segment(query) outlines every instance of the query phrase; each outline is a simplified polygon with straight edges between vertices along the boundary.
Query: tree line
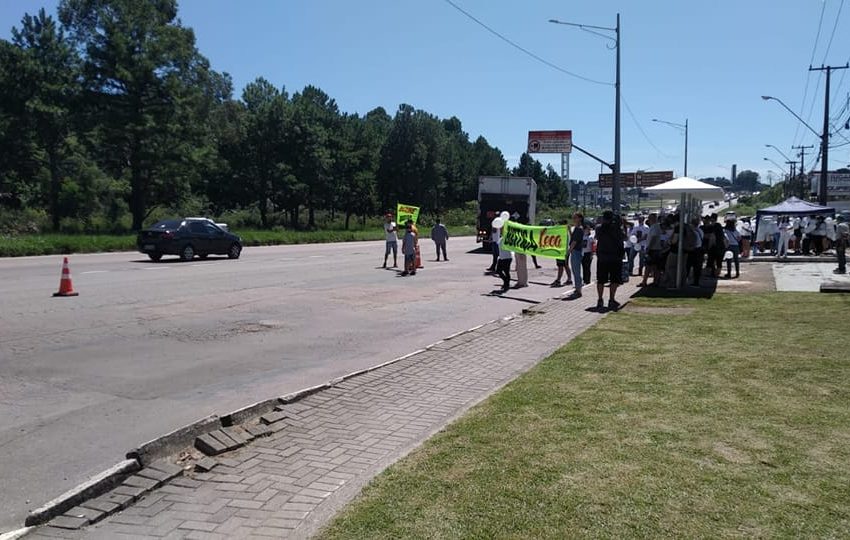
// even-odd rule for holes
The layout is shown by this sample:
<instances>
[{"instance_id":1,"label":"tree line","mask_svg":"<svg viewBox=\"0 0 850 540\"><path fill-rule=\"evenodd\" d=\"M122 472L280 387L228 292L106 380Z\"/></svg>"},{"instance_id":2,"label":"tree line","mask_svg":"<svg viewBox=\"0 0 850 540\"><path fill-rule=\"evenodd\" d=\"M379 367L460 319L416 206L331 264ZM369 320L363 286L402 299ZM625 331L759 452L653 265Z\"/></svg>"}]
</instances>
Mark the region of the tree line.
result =
<instances>
[{"instance_id":1,"label":"tree line","mask_svg":"<svg viewBox=\"0 0 850 540\"><path fill-rule=\"evenodd\" d=\"M291 93L259 76L235 98L231 76L215 71L197 48L193 31L179 22L177 0L60 0L57 21L42 9L35 15L25 14L9 40L0 40L0 213L35 209L45 212L54 231L70 221L91 230L124 222L135 231L144 226L154 211L191 208L209 215L245 208L258 216L258 226L317 227L317 219L343 216L346 229L352 216L366 217L394 207L397 201L421 205L426 213L457 207L477 198L477 176L525 173L543 183L542 198L562 202L563 188L556 173L525 154L514 171L508 171L503 153L481 136L472 141L457 117L443 119L404 103L391 115L380 106L363 115L342 112L332 97L313 85Z\"/></svg>"}]
</instances>

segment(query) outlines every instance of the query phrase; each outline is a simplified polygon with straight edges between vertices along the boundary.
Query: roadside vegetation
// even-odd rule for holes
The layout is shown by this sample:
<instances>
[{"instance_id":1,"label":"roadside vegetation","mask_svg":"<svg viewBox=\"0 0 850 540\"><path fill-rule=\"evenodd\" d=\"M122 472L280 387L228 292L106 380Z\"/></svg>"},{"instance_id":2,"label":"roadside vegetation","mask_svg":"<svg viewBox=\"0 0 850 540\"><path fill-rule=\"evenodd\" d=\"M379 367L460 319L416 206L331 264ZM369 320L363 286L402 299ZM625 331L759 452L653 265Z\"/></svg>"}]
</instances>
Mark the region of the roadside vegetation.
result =
<instances>
[{"instance_id":1,"label":"roadside vegetation","mask_svg":"<svg viewBox=\"0 0 850 540\"><path fill-rule=\"evenodd\" d=\"M381 475L321 533L320 538L659 538L756 537L760 538L845 537L850 529L850 402L850 358L845 354L846 326L823 321L849 311L847 296L800 293L718 294L711 300L640 299L635 305L657 308L687 308L649 313L626 310L613 314L477 407ZM826 318L808 317L789 319L792 313L824 313ZM757 314L751 324L739 314Z\"/></svg>"}]
</instances>

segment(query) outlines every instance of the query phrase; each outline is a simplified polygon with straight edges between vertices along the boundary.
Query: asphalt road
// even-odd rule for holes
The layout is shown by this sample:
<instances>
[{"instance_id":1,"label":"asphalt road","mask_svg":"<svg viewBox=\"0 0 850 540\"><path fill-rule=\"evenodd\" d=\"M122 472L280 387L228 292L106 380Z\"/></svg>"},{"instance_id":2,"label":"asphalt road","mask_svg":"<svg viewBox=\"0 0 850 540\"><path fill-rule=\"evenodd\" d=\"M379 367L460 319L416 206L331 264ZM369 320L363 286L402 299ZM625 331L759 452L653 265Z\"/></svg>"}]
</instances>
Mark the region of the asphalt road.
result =
<instances>
[{"instance_id":1,"label":"asphalt road","mask_svg":"<svg viewBox=\"0 0 850 540\"><path fill-rule=\"evenodd\" d=\"M498 285L498 280L482 274L490 255L470 252L476 247L472 237L449 240L450 262L434 263L430 239L422 242L426 267L414 277L400 278L395 271L381 269L383 242L247 248L240 260L214 259L184 263L168 260L156 264L133 252L71 256L73 282L79 298L51 298L58 286L62 256L0 260L0 486L0 532L21 526L27 512L123 458L128 449L209 414L223 414L256 401L280 395L403 355L451 334L522 309L533 303L567 291L546 286L555 276L554 262L547 260L543 271L530 270L531 287L500 298L486 295Z\"/></svg>"}]
</instances>

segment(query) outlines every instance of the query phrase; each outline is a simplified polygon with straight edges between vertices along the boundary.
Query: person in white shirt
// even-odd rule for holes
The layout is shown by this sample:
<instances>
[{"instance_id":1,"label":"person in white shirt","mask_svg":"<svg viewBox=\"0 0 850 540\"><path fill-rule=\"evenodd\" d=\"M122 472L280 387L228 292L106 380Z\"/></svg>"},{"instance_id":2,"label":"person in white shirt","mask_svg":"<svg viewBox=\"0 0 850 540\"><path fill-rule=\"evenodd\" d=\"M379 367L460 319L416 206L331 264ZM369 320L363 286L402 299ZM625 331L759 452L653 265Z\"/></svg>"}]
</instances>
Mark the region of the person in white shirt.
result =
<instances>
[{"instance_id":1,"label":"person in white shirt","mask_svg":"<svg viewBox=\"0 0 850 540\"><path fill-rule=\"evenodd\" d=\"M750 258L751 254L751 243L753 232L750 218L746 217L742 219L742 220L739 226L739 231L742 238L742 244L741 255L745 258Z\"/></svg>"},{"instance_id":2,"label":"person in white shirt","mask_svg":"<svg viewBox=\"0 0 850 540\"><path fill-rule=\"evenodd\" d=\"M807 216L802 219L802 227L804 235L802 246L803 255L807 256L811 254L812 244L812 234L815 230L816 226L816 216L812 215L813 216Z\"/></svg>"},{"instance_id":3,"label":"person in white shirt","mask_svg":"<svg viewBox=\"0 0 850 540\"><path fill-rule=\"evenodd\" d=\"M649 229L644 223L644 218L641 214L637 219L637 224L632 226L628 231L629 247L628 258L629 256L628 269L630 275L634 275L634 261L637 255L639 262L639 269L638 276L643 276L646 259L646 252ZM630 239L634 236L637 242L633 244Z\"/></svg>"},{"instance_id":4,"label":"person in white shirt","mask_svg":"<svg viewBox=\"0 0 850 540\"><path fill-rule=\"evenodd\" d=\"M780 218L778 227L779 229L779 239L777 253L777 257L787 259L788 253L788 246L792 231L792 226L790 222L790 219L787 215Z\"/></svg>"},{"instance_id":5,"label":"person in white shirt","mask_svg":"<svg viewBox=\"0 0 850 540\"><path fill-rule=\"evenodd\" d=\"M397 268L397 257L398 247L397 224L392 219L392 214L388 213L385 216L384 230L386 235L386 245L385 256L383 264L383 268L387 268L387 260L391 251L393 255L393 268Z\"/></svg>"},{"instance_id":6,"label":"person in white shirt","mask_svg":"<svg viewBox=\"0 0 850 540\"><path fill-rule=\"evenodd\" d=\"M732 264L734 261L735 269L735 278L738 278L740 274L740 263L739 259L740 249L740 243L741 237L736 228L734 219L728 219L725 226L724 233L727 245L727 250L732 253L732 258L726 260L727 266L727 272L725 276L726 279L732 279L731 270Z\"/></svg>"}]
</instances>

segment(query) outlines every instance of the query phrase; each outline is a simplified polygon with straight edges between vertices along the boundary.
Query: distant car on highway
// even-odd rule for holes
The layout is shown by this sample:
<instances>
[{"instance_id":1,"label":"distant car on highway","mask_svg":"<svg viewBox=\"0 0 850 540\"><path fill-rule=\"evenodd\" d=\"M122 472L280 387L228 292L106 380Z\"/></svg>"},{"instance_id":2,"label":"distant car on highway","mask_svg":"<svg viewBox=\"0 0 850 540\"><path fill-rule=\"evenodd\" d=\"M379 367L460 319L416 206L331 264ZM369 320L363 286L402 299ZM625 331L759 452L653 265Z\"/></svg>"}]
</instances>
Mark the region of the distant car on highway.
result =
<instances>
[{"instance_id":1,"label":"distant car on highway","mask_svg":"<svg viewBox=\"0 0 850 540\"><path fill-rule=\"evenodd\" d=\"M225 224L218 224L207 218L185 218L160 221L140 232L137 239L137 246L139 251L148 255L151 260L158 261L165 255L176 255L186 262L197 256L203 259L212 254L217 255L226 255L232 259L238 259L242 249L242 241L240 237L229 232Z\"/></svg>"}]
</instances>

